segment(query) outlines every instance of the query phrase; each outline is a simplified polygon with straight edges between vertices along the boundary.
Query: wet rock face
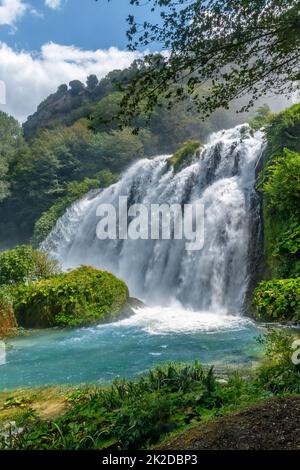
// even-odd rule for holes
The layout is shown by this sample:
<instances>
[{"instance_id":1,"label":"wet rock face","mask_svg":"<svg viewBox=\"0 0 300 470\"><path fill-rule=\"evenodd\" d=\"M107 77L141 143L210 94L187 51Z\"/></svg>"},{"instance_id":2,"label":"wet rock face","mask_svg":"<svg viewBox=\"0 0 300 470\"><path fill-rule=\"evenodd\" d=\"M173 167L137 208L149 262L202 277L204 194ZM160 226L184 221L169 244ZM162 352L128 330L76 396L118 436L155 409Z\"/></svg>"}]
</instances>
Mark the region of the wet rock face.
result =
<instances>
[{"instance_id":1,"label":"wet rock face","mask_svg":"<svg viewBox=\"0 0 300 470\"><path fill-rule=\"evenodd\" d=\"M252 302L252 294L254 289L264 276L265 268L265 262L263 248L263 232L261 208L261 198L259 193L255 193L251 195L249 203L249 217L250 221L249 226L249 240L247 260L248 266L248 282L243 309L245 313L252 315L251 300Z\"/></svg>"},{"instance_id":2,"label":"wet rock face","mask_svg":"<svg viewBox=\"0 0 300 470\"><path fill-rule=\"evenodd\" d=\"M135 309L144 308L146 305L142 301L138 299L133 297L129 297L127 301L122 308L120 318L128 318L133 315L135 314Z\"/></svg>"}]
</instances>

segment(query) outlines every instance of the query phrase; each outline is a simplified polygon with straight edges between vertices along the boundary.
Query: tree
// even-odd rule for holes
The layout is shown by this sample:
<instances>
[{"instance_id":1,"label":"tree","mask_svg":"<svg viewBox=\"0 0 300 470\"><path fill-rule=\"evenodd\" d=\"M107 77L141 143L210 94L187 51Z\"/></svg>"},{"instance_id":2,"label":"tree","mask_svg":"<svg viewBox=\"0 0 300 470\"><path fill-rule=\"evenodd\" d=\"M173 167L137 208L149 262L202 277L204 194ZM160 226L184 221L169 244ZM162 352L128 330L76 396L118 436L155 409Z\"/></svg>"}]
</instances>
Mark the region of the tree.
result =
<instances>
[{"instance_id":1,"label":"tree","mask_svg":"<svg viewBox=\"0 0 300 470\"><path fill-rule=\"evenodd\" d=\"M97 131L107 130L108 127L114 129L118 127L118 123L113 121L114 116L118 115L120 108L120 104L122 100L123 96L120 92L115 92L109 94L100 100L94 107L91 114L91 128Z\"/></svg>"},{"instance_id":2,"label":"tree","mask_svg":"<svg viewBox=\"0 0 300 470\"><path fill-rule=\"evenodd\" d=\"M57 90L57 94L61 95L65 95L63 94L67 93L68 89L68 86L65 84L61 84L58 88Z\"/></svg>"},{"instance_id":3,"label":"tree","mask_svg":"<svg viewBox=\"0 0 300 470\"><path fill-rule=\"evenodd\" d=\"M0 112L0 202L4 200L9 194L10 184L8 180L8 174L9 166L13 159L22 141L22 132L20 127L17 121L13 118L2 112Z\"/></svg>"},{"instance_id":4,"label":"tree","mask_svg":"<svg viewBox=\"0 0 300 470\"><path fill-rule=\"evenodd\" d=\"M78 80L74 80L69 83L70 89L70 91L71 95L75 96L79 94L84 90L84 86L83 83Z\"/></svg>"},{"instance_id":5,"label":"tree","mask_svg":"<svg viewBox=\"0 0 300 470\"><path fill-rule=\"evenodd\" d=\"M175 102L191 97L204 118L220 107L228 108L230 102L249 93L250 98L240 111L247 111L259 97L268 93L289 94L300 77L300 0L149 0L148 3L153 11L159 9L161 21L157 24L146 21L140 25L132 14L128 18L129 28L127 33L130 50L136 50L142 47L149 48L153 42L157 51L157 43L167 53L160 55L150 54L138 62L138 72L127 88L122 103L120 117L126 126L144 107L150 113L162 98L168 99L171 106ZM141 0L129 0L132 5L142 5Z\"/></svg>"},{"instance_id":6,"label":"tree","mask_svg":"<svg viewBox=\"0 0 300 470\"><path fill-rule=\"evenodd\" d=\"M97 86L99 82L97 76L95 75L91 75L87 77L87 81L86 82L88 90L93 91Z\"/></svg>"}]
</instances>

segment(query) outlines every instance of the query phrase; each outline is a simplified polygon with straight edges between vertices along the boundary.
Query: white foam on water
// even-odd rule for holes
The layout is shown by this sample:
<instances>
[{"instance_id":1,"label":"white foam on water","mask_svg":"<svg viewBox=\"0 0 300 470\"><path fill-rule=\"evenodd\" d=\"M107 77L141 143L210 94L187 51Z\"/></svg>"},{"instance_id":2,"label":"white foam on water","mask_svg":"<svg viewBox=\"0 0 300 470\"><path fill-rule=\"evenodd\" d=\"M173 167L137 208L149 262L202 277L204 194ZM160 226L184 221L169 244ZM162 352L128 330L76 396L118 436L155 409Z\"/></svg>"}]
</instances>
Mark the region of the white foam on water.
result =
<instances>
[{"instance_id":1,"label":"white foam on water","mask_svg":"<svg viewBox=\"0 0 300 470\"><path fill-rule=\"evenodd\" d=\"M152 335L181 334L189 334L199 332L210 333L227 330L240 330L252 324L252 321L245 317L229 314L225 311L212 312L206 311L196 311L188 310L178 305L174 305L169 307L147 307L135 310L135 315L129 318L123 320L115 324L116 327L133 327L140 328Z\"/></svg>"}]
</instances>

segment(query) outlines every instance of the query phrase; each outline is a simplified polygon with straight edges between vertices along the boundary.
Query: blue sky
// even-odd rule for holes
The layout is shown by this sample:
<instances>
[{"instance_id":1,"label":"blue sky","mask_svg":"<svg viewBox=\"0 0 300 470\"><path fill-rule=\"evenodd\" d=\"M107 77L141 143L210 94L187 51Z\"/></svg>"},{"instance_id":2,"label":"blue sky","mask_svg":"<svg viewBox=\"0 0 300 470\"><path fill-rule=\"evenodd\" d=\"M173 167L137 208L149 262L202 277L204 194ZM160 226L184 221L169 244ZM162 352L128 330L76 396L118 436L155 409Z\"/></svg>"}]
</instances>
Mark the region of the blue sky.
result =
<instances>
[{"instance_id":1,"label":"blue sky","mask_svg":"<svg viewBox=\"0 0 300 470\"><path fill-rule=\"evenodd\" d=\"M55 8L47 6L45 0L25 0L30 7L13 25L3 25L0 30L0 40L15 48L29 50L39 50L43 44L50 41L66 45L75 45L84 49L107 48L111 46L115 46L121 49L125 49L127 45L126 30L126 18L129 13L134 13L142 20L149 17L150 11L147 6L137 7L131 6L128 0L97 0L60 0L52 0L54 5L59 5Z\"/></svg>"},{"instance_id":2,"label":"blue sky","mask_svg":"<svg viewBox=\"0 0 300 470\"><path fill-rule=\"evenodd\" d=\"M138 55L127 52L126 19L129 13L134 14L142 21L152 16L148 6L133 7L128 0L101 0L97 2L93 0L0 0L0 81L6 85L6 104L0 103L0 108L22 121L35 110L39 102L55 90L59 84L68 82L73 79L85 80L87 74L94 73L100 78L106 75L110 70L127 67ZM159 20L157 12L152 18Z\"/></svg>"}]
</instances>

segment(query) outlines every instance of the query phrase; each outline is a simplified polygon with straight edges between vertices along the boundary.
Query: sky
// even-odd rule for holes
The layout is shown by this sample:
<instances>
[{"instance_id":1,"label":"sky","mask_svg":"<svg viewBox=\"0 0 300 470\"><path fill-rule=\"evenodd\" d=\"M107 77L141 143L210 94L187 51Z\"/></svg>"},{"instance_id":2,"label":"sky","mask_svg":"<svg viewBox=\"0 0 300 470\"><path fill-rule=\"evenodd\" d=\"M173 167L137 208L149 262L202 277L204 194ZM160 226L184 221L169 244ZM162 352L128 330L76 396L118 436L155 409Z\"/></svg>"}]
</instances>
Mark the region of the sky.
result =
<instances>
[{"instance_id":1,"label":"sky","mask_svg":"<svg viewBox=\"0 0 300 470\"><path fill-rule=\"evenodd\" d=\"M0 109L12 115L20 121L24 121L28 115L32 114L43 99L56 90L58 85L77 79L84 81L89 74L94 73L100 78L113 69L127 67L140 54L127 51L126 20L128 14L135 14L142 22L151 15L148 6L136 7L131 6L128 0L0 0Z\"/></svg>"}]
</instances>

